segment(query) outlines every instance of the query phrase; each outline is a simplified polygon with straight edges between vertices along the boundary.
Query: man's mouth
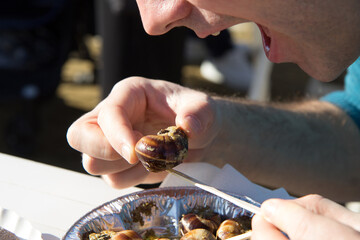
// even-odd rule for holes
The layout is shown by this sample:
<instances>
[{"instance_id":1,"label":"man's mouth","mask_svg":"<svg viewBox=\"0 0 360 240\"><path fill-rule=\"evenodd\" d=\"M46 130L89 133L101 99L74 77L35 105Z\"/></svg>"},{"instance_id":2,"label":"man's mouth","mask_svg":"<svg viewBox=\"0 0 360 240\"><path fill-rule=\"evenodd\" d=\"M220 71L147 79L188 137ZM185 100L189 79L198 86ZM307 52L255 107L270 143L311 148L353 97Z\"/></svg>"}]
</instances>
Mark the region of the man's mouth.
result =
<instances>
[{"instance_id":1,"label":"man's mouth","mask_svg":"<svg viewBox=\"0 0 360 240\"><path fill-rule=\"evenodd\" d=\"M268 30L267 28L262 26L258 24L257 25L259 28L261 33L263 45L266 56L269 58L271 47L271 37L267 34Z\"/></svg>"}]
</instances>

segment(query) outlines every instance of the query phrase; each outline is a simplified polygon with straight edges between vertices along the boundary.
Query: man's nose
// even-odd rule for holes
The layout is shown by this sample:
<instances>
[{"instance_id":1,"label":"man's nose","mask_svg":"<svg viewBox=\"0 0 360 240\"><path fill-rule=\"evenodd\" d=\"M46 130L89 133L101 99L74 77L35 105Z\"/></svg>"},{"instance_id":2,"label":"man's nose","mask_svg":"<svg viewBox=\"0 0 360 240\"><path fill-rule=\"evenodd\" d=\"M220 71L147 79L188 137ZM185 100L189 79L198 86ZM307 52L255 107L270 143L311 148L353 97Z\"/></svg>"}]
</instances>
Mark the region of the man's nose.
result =
<instances>
[{"instance_id":1,"label":"man's nose","mask_svg":"<svg viewBox=\"0 0 360 240\"><path fill-rule=\"evenodd\" d=\"M188 8L184 8L184 4L181 4L182 0L166 1L160 1L163 2L156 5L147 4L146 1L150 0L137 0L139 8L144 29L150 35L160 35L165 33L172 29L177 24L172 24L185 17L188 13Z\"/></svg>"},{"instance_id":2,"label":"man's nose","mask_svg":"<svg viewBox=\"0 0 360 240\"><path fill-rule=\"evenodd\" d=\"M165 20L162 16L158 16L157 14L153 15L152 14L146 15L142 14L141 17L144 29L150 35L160 35L165 33L169 30L167 26L169 26L170 22L166 21Z\"/></svg>"}]
</instances>

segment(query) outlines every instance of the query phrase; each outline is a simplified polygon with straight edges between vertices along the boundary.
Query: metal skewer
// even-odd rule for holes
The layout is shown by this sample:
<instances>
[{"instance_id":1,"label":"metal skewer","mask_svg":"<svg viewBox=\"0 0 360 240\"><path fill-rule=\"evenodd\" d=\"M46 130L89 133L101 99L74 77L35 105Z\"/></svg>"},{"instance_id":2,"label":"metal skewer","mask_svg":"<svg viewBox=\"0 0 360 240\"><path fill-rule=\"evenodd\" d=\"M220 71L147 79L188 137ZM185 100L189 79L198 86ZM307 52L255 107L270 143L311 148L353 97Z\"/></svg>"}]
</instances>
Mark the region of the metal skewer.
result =
<instances>
[{"instance_id":1,"label":"metal skewer","mask_svg":"<svg viewBox=\"0 0 360 240\"><path fill-rule=\"evenodd\" d=\"M251 212L255 214L259 214L260 212L260 208L252 204L232 196L221 191L213 187L206 185L195 179L183 173L173 169L168 169L166 171L182 178L186 180L195 186L200 188L206 191L225 199L242 208Z\"/></svg>"}]
</instances>

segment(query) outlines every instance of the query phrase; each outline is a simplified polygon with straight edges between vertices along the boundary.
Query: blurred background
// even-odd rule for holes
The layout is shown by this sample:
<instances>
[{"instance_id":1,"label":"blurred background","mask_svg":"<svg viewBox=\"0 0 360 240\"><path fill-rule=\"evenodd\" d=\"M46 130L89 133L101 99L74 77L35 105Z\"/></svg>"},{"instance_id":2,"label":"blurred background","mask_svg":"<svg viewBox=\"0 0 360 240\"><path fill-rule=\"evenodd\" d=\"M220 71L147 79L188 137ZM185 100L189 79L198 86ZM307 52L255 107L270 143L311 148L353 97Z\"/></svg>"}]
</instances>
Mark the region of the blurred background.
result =
<instances>
[{"instance_id":1,"label":"blurred background","mask_svg":"<svg viewBox=\"0 0 360 240\"><path fill-rule=\"evenodd\" d=\"M264 56L259 32L254 24L248 23L235 26L217 36L210 36L205 39L198 39L191 31L181 28L173 30L162 36L148 36L143 29L135 1L131 0L14 0L0 4L0 152L22 157L84 173L80 154L68 146L66 139L67 128L84 113L93 109L102 98L106 97L113 85L125 77L136 75L152 78L163 79L214 94L244 97L258 101L292 101L307 98L316 98L343 86L342 76L334 82L325 85L312 79L294 64L271 64Z\"/></svg>"}]
</instances>

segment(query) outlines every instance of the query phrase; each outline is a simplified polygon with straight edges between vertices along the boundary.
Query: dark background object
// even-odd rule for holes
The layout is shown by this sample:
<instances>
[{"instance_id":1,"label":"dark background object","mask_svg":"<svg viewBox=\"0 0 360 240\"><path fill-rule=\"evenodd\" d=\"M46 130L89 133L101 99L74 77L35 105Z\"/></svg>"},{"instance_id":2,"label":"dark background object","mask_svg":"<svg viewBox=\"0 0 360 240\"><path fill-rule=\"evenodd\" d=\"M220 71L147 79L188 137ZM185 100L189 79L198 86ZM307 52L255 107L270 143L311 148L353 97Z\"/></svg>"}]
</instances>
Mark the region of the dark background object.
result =
<instances>
[{"instance_id":1,"label":"dark background object","mask_svg":"<svg viewBox=\"0 0 360 240\"><path fill-rule=\"evenodd\" d=\"M102 90L102 96L106 97L114 85L120 80L130 76L140 76L157 79L161 79L177 83L181 83L181 78L182 74L184 45L187 30L183 28L174 29L165 35L157 36L151 36L146 33L143 27L138 9L136 5L136 1L130 0L98 0L96 3L96 15L98 31L102 39L102 54L99 79Z\"/></svg>"}]
</instances>

